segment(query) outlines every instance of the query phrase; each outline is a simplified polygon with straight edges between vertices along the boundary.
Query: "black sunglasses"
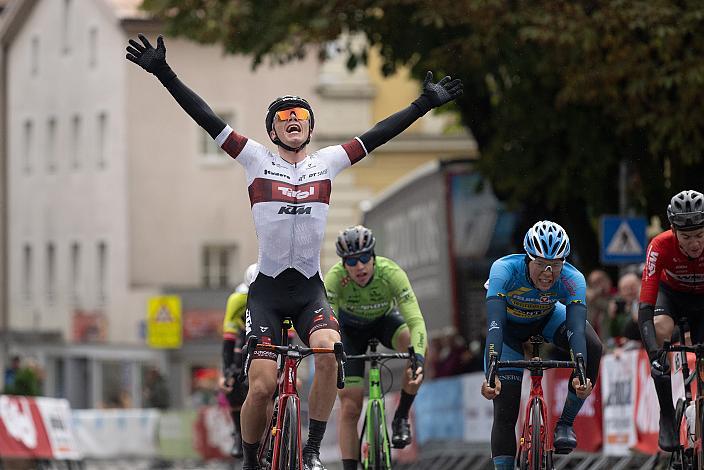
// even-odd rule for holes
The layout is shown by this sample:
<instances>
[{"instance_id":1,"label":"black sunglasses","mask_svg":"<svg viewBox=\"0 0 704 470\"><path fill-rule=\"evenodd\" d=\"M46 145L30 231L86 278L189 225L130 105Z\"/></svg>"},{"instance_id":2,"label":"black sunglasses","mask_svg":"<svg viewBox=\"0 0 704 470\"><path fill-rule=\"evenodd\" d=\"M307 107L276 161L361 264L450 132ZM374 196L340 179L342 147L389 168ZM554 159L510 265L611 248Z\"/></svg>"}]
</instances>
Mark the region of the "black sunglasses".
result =
<instances>
[{"instance_id":1,"label":"black sunglasses","mask_svg":"<svg viewBox=\"0 0 704 470\"><path fill-rule=\"evenodd\" d=\"M344 259L344 263L348 266L352 267L357 265L358 261L364 264L368 263L371 259L373 255L366 253L361 255L348 257Z\"/></svg>"}]
</instances>

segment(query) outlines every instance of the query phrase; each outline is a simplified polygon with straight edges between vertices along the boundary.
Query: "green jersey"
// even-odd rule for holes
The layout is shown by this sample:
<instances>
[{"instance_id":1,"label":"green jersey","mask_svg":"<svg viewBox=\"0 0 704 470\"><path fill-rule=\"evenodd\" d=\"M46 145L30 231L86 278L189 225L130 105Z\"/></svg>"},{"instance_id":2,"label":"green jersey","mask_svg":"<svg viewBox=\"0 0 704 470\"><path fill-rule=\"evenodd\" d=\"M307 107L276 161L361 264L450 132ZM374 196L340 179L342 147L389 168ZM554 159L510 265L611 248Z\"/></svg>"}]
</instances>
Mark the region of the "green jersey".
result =
<instances>
[{"instance_id":1,"label":"green jersey","mask_svg":"<svg viewBox=\"0 0 704 470\"><path fill-rule=\"evenodd\" d=\"M372 323L396 309L399 311L409 328L411 336L411 344L417 353L425 355L427 344L427 336L425 323L416 298L406 274L394 261L384 257L376 256L373 276L366 286L360 286L350 278L342 262L335 264L325 276L325 285L329 301L342 326L346 324L361 328Z\"/></svg>"}]
</instances>

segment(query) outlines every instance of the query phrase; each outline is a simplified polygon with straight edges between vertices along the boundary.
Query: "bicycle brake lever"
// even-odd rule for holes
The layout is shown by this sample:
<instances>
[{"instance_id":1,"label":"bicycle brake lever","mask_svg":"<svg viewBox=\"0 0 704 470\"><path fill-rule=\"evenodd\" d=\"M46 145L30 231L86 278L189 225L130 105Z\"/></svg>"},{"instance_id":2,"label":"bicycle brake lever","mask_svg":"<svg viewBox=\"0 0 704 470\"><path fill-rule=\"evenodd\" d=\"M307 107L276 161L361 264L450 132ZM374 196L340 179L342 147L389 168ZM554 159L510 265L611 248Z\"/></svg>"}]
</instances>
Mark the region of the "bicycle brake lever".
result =
<instances>
[{"instance_id":1,"label":"bicycle brake lever","mask_svg":"<svg viewBox=\"0 0 704 470\"><path fill-rule=\"evenodd\" d=\"M345 381L344 364L346 360L346 356L344 352L343 345L341 342L335 342L334 345L334 351L337 364L337 389L344 389Z\"/></svg>"},{"instance_id":2,"label":"bicycle brake lever","mask_svg":"<svg viewBox=\"0 0 704 470\"><path fill-rule=\"evenodd\" d=\"M584 385L586 383L585 372L584 358L581 353L576 354L577 371L578 379L580 383L580 385Z\"/></svg>"},{"instance_id":3,"label":"bicycle brake lever","mask_svg":"<svg viewBox=\"0 0 704 470\"><path fill-rule=\"evenodd\" d=\"M497 357L495 354L491 354L489 359L488 376L489 388L495 388L496 386L495 377L496 373Z\"/></svg>"},{"instance_id":4,"label":"bicycle brake lever","mask_svg":"<svg viewBox=\"0 0 704 470\"><path fill-rule=\"evenodd\" d=\"M411 372L412 378L414 381L417 377L417 375L416 371L418 367L418 363L417 359L415 355L414 348L413 346L409 346L408 351L409 357L411 364Z\"/></svg>"}]
</instances>

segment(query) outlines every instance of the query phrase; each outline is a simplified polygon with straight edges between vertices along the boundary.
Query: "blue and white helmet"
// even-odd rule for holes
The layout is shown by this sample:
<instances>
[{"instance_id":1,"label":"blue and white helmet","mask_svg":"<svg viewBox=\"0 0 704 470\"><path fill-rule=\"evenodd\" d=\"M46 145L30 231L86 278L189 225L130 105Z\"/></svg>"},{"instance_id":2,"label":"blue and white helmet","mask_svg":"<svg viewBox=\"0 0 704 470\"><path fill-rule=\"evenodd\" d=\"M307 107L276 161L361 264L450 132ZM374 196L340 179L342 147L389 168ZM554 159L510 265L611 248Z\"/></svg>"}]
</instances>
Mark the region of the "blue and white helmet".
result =
<instances>
[{"instance_id":1,"label":"blue and white helmet","mask_svg":"<svg viewBox=\"0 0 704 470\"><path fill-rule=\"evenodd\" d=\"M524 238L524 249L531 257L539 257L547 259L564 259L570 254L570 244L568 235L562 227L556 223L549 221L539 221L529 229Z\"/></svg>"}]
</instances>

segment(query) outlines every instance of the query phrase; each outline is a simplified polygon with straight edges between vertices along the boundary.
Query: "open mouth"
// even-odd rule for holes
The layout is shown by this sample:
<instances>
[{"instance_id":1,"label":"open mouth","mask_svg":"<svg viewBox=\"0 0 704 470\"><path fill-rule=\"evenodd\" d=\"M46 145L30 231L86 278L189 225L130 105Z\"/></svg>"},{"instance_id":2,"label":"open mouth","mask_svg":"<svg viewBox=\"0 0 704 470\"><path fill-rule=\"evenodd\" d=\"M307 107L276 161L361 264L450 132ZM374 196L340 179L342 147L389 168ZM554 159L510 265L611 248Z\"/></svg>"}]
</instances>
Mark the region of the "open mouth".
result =
<instances>
[{"instance_id":1,"label":"open mouth","mask_svg":"<svg viewBox=\"0 0 704 470\"><path fill-rule=\"evenodd\" d=\"M285 129L287 133L300 133L302 129L301 128L300 124L294 122L288 125L287 125Z\"/></svg>"}]
</instances>

